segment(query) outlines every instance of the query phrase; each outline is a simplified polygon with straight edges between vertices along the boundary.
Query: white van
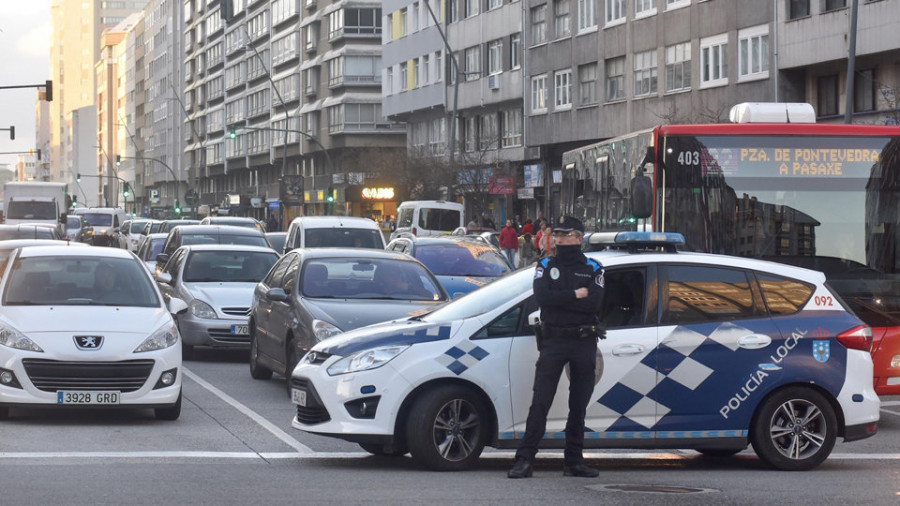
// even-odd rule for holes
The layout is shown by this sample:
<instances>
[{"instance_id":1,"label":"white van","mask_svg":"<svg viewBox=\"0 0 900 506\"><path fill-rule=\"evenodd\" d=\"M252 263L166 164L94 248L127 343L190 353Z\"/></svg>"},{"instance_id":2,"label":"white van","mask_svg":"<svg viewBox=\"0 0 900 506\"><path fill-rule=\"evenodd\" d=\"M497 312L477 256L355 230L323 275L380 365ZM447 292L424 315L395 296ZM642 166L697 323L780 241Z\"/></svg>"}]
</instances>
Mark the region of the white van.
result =
<instances>
[{"instance_id":1,"label":"white van","mask_svg":"<svg viewBox=\"0 0 900 506\"><path fill-rule=\"evenodd\" d=\"M464 205L459 203L436 200L429 201L407 201L400 204L397 209L396 228L389 239L394 240L400 233L411 233L417 236L426 236L439 235L452 232L456 228L464 226Z\"/></svg>"},{"instance_id":2,"label":"white van","mask_svg":"<svg viewBox=\"0 0 900 506\"><path fill-rule=\"evenodd\" d=\"M289 225L287 237L285 241L283 252L286 253L296 248L325 247L355 247L377 249L385 249L384 237L380 228L373 220L367 218L340 216L305 216L295 218Z\"/></svg>"},{"instance_id":3,"label":"white van","mask_svg":"<svg viewBox=\"0 0 900 506\"><path fill-rule=\"evenodd\" d=\"M120 208L104 207L94 207L92 208L77 208L74 213L80 216L92 226L94 231L93 240L93 245L119 247L118 242L114 241L118 234L121 225L129 219L124 210Z\"/></svg>"}]
</instances>

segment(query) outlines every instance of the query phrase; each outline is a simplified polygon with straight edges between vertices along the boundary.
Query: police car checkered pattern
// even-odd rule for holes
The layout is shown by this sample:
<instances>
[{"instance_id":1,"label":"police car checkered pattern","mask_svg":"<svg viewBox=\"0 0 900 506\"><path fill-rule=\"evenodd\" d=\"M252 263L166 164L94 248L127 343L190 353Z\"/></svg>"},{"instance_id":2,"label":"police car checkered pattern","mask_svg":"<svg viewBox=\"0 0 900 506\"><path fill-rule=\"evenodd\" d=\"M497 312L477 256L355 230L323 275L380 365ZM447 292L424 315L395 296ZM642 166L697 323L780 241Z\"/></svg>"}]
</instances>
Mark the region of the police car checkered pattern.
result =
<instances>
[{"instance_id":1,"label":"police car checkered pattern","mask_svg":"<svg viewBox=\"0 0 900 506\"><path fill-rule=\"evenodd\" d=\"M713 375L714 370L690 357L708 339L734 352L738 349L738 339L754 333L750 330L730 323L724 323L713 330L708 336L684 327L677 327L653 350L624 375L621 380L596 401L600 409L599 420L611 420L608 426L591 426L587 432L622 432L645 431L654 427L660 419L671 411L671 407L659 403L653 399L682 399L689 395Z\"/></svg>"},{"instance_id":2,"label":"police car checkered pattern","mask_svg":"<svg viewBox=\"0 0 900 506\"><path fill-rule=\"evenodd\" d=\"M438 362L457 375L461 374L488 356L489 352L469 341L464 341L455 346L451 347L442 355L437 358Z\"/></svg>"}]
</instances>

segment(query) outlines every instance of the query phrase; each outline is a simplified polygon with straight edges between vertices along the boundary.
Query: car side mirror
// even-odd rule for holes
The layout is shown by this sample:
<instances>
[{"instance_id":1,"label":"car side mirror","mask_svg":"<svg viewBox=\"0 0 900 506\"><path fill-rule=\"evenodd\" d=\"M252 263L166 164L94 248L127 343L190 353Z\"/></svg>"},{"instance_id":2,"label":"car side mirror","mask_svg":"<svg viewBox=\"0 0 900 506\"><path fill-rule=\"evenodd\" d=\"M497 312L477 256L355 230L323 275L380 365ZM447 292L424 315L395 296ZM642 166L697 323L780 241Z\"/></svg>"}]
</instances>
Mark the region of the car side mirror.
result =
<instances>
[{"instance_id":1,"label":"car side mirror","mask_svg":"<svg viewBox=\"0 0 900 506\"><path fill-rule=\"evenodd\" d=\"M169 299L168 304L168 308L170 313L174 315L181 314L187 311L189 306L183 299L173 297Z\"/></svg>"},{"instance_id":2,"label":"car side mirror","mask_svg":"<svg viewBox=\"0 0 900 506\"><path fill-rule=\"evenodd\" d=\"M156 281L160 283L167 284L171 284L172 280L172 276L168 273L163 272L156 275Z\"/></svg>"},{"instance_id":3,"label":"car side mirror","mask_svg":"<svg viewBox=\"0 0 900 506\"><path fill-rule=\"evenodd\" d=\"M287 300L288 296L286 292L281 288L270 288L266 293L266 298L271 301L276 302L283 302Z\"/></svg>"},{"instance_id":4,"label":"car side mirror","mask_svg":"<svg viewBox=\"0 0 900 506\"><path fill-rule=\"evenodd\" d=\"M541 310L536 310L528 315L528 325L534 327L538 327L541 323Z\"/></svg>"}]
</instances>

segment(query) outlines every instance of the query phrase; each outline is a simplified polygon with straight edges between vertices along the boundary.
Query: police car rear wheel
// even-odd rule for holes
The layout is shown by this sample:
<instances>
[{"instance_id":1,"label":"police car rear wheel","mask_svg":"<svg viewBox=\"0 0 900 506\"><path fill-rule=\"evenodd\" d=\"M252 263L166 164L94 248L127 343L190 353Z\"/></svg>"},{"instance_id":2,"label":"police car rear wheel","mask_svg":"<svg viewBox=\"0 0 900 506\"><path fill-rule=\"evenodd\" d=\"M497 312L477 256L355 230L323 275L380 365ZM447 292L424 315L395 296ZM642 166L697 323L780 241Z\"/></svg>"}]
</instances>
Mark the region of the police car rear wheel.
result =
<instances>
[{"instance_id":1,"label":"police car rear wheel","mask_svg":"<svg viewBox=\"0 0 900 506\"><path fill-rule=\"evenodd\" d=\"M837 421L833 408L823 395L813 390L805 388L789 388L776 393L766 400L757 414L752 426L751 441L755 451L764 462L778 470L809 470L821 464L831 452L836 441Z\"/></svg>"},{"instance_id":2,"label":"police car rear wheel","mask_svg":"<svg viewBox=\"0 0 900 506\"><path fill-rule=\"evenodd\" d=\"M407 424L407 442L413 458L416 462L432 470L462 470L470 467L476 462L484 448L487 438L487 412L478 396L468 389L458 386L443 386L419 398L412 407Z\"/></svg>"}]
</instances>

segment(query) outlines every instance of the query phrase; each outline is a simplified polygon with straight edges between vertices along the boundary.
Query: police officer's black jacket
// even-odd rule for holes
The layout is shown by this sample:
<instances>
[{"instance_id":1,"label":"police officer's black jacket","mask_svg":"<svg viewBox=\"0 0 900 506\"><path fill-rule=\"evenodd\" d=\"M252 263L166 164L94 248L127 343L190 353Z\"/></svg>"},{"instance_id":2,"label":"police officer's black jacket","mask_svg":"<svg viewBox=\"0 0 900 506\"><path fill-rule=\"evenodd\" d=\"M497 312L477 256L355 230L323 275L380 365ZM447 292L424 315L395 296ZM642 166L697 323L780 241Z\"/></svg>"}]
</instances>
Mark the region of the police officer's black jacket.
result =
<instances>
[{"instance_id":1,"label":"police officer's black jacket","mask_svg":"<svg viewBox=\"0 0 900 506\"><path fill-rule=\"evenodd\" d=\"M577 245L571 246L557 246L557 256L542 259L536 267L533 288L536 300L541 309L541 322L556 327L573 327L583 325L591 325L597 322L597 316L602 304L604 292L604 269L600 263L585 256ZM582 287L588 288L588 298L576 299L575 290Z\"/></svg>"}]
</instances>

